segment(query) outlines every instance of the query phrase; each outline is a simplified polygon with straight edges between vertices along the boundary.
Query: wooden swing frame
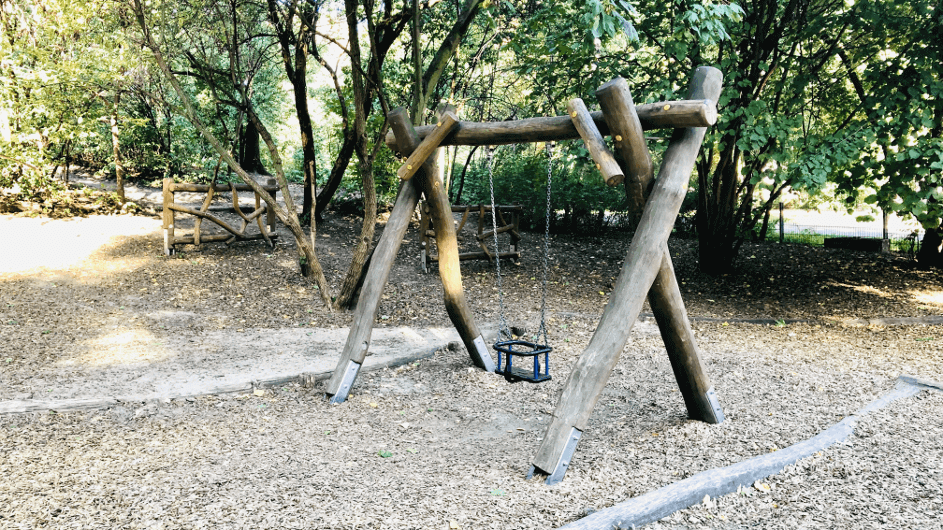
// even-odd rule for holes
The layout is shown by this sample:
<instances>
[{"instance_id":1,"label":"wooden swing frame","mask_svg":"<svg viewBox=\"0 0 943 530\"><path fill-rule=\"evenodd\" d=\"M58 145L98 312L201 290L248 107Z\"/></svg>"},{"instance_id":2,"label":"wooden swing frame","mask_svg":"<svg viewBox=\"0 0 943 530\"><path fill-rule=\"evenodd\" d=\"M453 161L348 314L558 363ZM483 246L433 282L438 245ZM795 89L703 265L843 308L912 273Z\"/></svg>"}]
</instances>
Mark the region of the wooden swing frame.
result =
<instances>
[{"instance_id":1,"label":"wooden swing frame","mask_svg":"<svg viewBox=\"0 0 943 530\"><path fill-rule=\"evenodd\" d=\"M490 145L537 142L582 138L608 185L624 182L637 228L609 301L588 346L572 369L533 461L530 473L547 475L547 485L559 482L566 472L580 437L639 316L647 294L690 418L711 423L721 423L725 417L702 362L689 322L666 244L677 216L706 131L717 120L716 103L721 93L722 75L718 69L701 66L694 71L687 100L635 106L626 80L617 77L596 91L603 112L590 113L579 98L568 103L568 116L489 123L460 122L452 112L444 112L436 125L414 128L404 108L394 109L388 117L392 129L385 141L408 158L399 173L403 181L392 212L371 260L342 356L325 390L332 404L345 401L367 354L381 294L409 222L419 200L420 190L425 194L435 223L440 275L443 284L446 309L475 365L492 372L496 368L466 301L461 281L460 263L452 210L430 156L440 145ZM674 131L656 180L643 130L673 127ZM604 135L613 136L615 154L606 146Z\"/></svg>"}]
</instances>

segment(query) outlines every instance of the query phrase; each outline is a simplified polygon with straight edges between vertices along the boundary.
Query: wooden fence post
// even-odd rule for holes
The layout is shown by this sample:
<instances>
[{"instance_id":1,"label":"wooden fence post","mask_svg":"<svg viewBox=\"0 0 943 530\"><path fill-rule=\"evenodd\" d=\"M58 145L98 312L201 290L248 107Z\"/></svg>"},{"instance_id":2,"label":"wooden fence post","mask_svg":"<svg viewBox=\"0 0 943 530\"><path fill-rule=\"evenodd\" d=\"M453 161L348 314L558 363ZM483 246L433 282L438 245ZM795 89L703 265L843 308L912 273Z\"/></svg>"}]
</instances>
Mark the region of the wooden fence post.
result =
<instances>
[{"instance_id":1,"label":"wooden fence post","mask_svg":"<svg viewBox=\"0 0 943 530\"><path fill-rule=\"evenodd\" d=\"M706 131L703 126L675 130L650 198L645 207L639 224L613 292L587 348L575 364L566 383L541 444L533 460L532 472L548 474L547 484L552 484L562 480L581 434L585 429L594 407L605 386L638 317L645 297L651 288L662 264L665 251L664 245L670 233L684 197L687 185ZM691 85L691 99L706 99L717 101L721 88L722 76L719 70L709 67L700 67L695 70Z\"/></svg>"},{"instance_id":2,"label":"wooden fence post","mask_svg":"<svg viewBox=\"0 0 943 530\"><path fill-rule=\"evenodd\" d=\"M163 181L163 201L162 220L164 236L164 252L166 256L172 256L174 253L174 212L171 208L173 201L173 180L166 177Z\"/></svg>"}]
</instances>

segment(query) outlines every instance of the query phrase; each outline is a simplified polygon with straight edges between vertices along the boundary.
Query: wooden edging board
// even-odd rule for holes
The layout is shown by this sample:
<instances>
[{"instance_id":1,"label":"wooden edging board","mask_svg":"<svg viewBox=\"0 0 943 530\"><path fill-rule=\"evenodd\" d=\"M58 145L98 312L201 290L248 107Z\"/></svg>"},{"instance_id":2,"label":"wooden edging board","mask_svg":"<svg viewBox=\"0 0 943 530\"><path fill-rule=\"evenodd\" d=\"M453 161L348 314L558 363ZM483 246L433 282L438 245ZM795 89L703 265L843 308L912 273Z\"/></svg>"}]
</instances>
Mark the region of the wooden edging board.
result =
<instances>
[{"instance_id":1,"label":"wooden edging board","mask_svg":"<svg viewBox=\"0 0 943 530\"><path fill-rule=\"evenodd\" d=\"M943 391L943 384L921 380L902 374L894 388L835 425L809 439L778 451L762 455L728 466L702 472L691 477L602 510L562 527L561 530L596 530L606 528L631 529L659 520L675 512L702 502L705 496L713 498L737 492L739 487L751 487L756 481L782 472L787 466L845 440L853 433L856 425L863 417L900 399L913 396L923 390Z\"/></svg>"}]
</instances>

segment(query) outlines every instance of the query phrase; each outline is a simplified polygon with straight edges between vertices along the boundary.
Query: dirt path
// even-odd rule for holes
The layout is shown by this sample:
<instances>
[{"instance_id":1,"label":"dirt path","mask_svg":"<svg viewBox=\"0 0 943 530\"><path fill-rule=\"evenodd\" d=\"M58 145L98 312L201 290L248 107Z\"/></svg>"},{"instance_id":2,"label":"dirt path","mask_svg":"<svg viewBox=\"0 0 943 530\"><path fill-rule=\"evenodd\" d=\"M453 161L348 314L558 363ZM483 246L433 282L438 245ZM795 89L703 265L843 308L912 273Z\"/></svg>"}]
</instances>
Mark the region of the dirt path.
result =
<instances>
[{"instance_id":1,"label":"dirt path","mask_svg":"<svg viewBox=\"0 0 943 530\"><path fill-rule=\"evenodd\" d=\"M901 372L943 381L943 330L938 326L843 326L855 319L928 317L943 314L940 273L918 271L899 258L773 245L747 247L741 277L708 278L697 273L691 242L672 242L672 251L691 315L698 340L728 420L717 427L688 421L655 327L649 320L638 325L600 401L565 481L554 489L523 478L570 367L588 343L625 249L624 238L554 237L549 318L554 380L540 385L513 385L472 368L462 348L438 350L431 358L364 375L347 405L327 406L318 385L280 384L268 389L182 399L125 401L99 411L0 415L0 527L157 528L451 528L549 528L696 473L781 448L814 435L888 390ZM287 233L274 252L259 243L184 248L175 258L162 257L158 219L121 216L62 221L0 216L0 398L51 399L82 391L99 373L129 388L156 388L174 367L232 368L249 360L261 369L276 352L303 354L309 333L334 333L349 325L349 314L325 312L300 276ZM674 515L659 528L738 527L759 522L762 527L835 526L837 512L849 529L880 522L888 528L935 527L943 514L943 458L938 441L943 398L924 392L864 422L849 443L823 452L770 482L771 487ZM419 275L417 234L410 229L380 309L378 328L423 330L448 327L435 274ZM537 322L536 241L527 233L521 266L510 266L505 282L511 322L530 327ZM329 277L337 278L346 266L357 224L332 216L320 230L320 249ZM469 298L480 322L496 321L494 273L485 263L462 264ZM784 320L783 325L750 324L741 319Z\"/></svg>"}]
</instances>

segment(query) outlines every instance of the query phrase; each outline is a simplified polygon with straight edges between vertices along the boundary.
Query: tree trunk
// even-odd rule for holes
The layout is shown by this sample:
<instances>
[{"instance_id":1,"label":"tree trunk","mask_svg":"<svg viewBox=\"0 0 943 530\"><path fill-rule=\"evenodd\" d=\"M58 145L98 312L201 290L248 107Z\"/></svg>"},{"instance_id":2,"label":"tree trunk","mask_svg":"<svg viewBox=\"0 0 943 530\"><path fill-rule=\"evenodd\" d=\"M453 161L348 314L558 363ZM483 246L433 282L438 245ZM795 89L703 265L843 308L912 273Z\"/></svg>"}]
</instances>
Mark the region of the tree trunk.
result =
<instances>
[{"instance_id":1,"label":"tree trunk","mask_svg":"<svg viewBox=\"0 0 943 530\"><path fill-rule=\"evenodd\" d=\"M314 198L314 192L316 185L317 173L312 124L307 101L307 89L304 65L298 65L306 61L299 59L301 53L296 51L296 76L293 86L297 117L301 134L301 143L303 155L304 187L304 195L302 211L302 218L311 214Z\"/></svg>"},{"instance_id":2,"label":"tree trunk","mask_svg":"<svg viewBox=\"0 0 943 530\"><path fill-rule=\"evenodd\" d=\"M939 228L934 230L926 230L925 234L921 242L920 249L916 256L917 260L921 267L926 268L943 268L943 225Z\"/></svg>"},{"instance_id":3,"label":"tree trunk","mask_svg":"<svg viewBox=\"0 0 943 530\"><path fill-rule=\"evenodd\" d=\"M373 160L369 156L361 160L359 169L363 177L364 220L358 243L353 254L352 260L334 305L338 308L352 308L355 304L355 294L360 283L373 247L373 238L375 231L377 212L376 188L373 175Z\"/></svg>"},{"instance_id":4,"label":"tree trunk","mask_svg":"<svg viewBox=\"0 0 943 530\"><path fill-rule=\"evenodd\" d=\"M242 137L240 140L240 158L239 162L243 169L251 174L254 173L267 175L269 174L263 166L261 162L260 139L260 134L254 123L250 120L248 120L242 132Z\"/></svg>"},{"instance_id":5,"label":"tree trunk","mask_svg":"<svg viewBox=\"0 0 943 530\"><path fill-rule=\"evenodd\" d=\"M343 142L336 158L327 182L317 195L315 210L315 214L318 221L322 221L324 211L332 199L338 188L353 156L355 144L355 140L353 134L345 135Z\"/></svg>"},{"instance_id":6,"label":"tree trunk","mask_svg":"<svg viewBox=\"0 0 943 530\"><path fill-rule=\"evenodd\" d=\"M125 201L124 181L125 173L121 157L120 147L119 132L118 111L120 103L120 91L116 90L114 95L113 106L111 116L111 129L113 153L117 184L116 185L119 198L123 204Z\"/></svg>"}]
</instances>

